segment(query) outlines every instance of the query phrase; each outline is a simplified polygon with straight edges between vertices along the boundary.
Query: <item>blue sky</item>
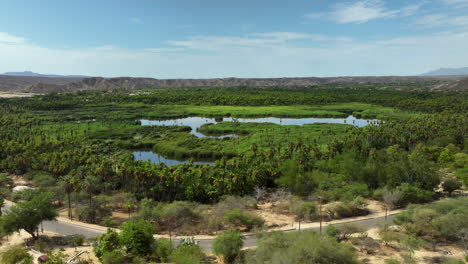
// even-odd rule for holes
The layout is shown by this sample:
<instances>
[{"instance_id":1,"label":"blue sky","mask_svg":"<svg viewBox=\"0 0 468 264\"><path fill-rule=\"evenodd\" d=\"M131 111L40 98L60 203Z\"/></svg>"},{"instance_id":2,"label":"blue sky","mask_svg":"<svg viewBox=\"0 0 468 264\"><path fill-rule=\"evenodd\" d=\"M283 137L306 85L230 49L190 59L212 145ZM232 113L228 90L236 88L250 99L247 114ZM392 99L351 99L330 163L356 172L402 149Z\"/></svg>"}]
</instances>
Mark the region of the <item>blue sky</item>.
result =
<instances>
[{"instance_id":1,"label":"blue sky","mask_svg":"<svg viewBox=\"0 0 468 264\"><path fill-rule=\"evenodd\" d=\"M234 1L212 0L93 0L68 1L50 0L2 0L0 4L0 72L29 70L43 73L66 74L77 74L112 77L117 76L132 76L163 78L269 77L338 76L359 75L414 75L442 67L468 67L468 0L422 0L418 1L386 0L321 1L301 0L280 1L272 0L238 0Z\"/></svg>"}]
</instances>

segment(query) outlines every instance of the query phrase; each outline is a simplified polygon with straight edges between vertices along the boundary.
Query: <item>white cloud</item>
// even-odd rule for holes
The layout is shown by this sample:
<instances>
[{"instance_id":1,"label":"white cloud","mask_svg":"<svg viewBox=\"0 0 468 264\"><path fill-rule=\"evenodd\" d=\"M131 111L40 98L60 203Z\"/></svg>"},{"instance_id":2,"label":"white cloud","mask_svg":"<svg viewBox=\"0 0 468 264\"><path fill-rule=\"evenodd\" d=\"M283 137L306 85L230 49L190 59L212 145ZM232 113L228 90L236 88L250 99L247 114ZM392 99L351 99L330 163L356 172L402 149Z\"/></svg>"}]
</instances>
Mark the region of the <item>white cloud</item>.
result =
<instances>
[{"instance_id":1,"label":"white cloud","mask_svg":"<svg viewBox=\"0 0 468 264\"><path fill-rule=\"evenodd\" d=\"M346 23L365 23L372 20L386 18L411 16L417 13L422 5L423 2L402 7L401 9L391 10L387 8L382 0L360 0L352 3L339 3L332 6L332 11L323 13L314 13L306 14L304 18L310 19L327 18L337 23L345 24Z\"/></svg>"},{"instance_id":2,"label":"white cloud","mask_svg":"<svg viewBox=\"0 0 468 264\"><path fill-rule=\"evenodd\" d=\"M443 3L451 5L467 4L468 4L468 0L442 0Z\"/></svg>"},{"instance_id":3,"label":"white cloud","mask_svg":"<svg viewBox=\"0 0 468 264\"><path fill-rule=\"evenodd\" d=\"M227 37L229 36L196 36L189 39L188 40L168 41L168 44L176 47L194 50L221 50L227 47L248 47L252 48L265 47L290 43L300 40L315 41L349 41L352 39L345 37L335 37L315 34L292 32L269 32L265 33L254 33L243 36Z\"/></svg>"},{"instance_id":4,"label":"white cloud","mask_svg":"<svg viewBox=\"0 0 468 264\"><path fill-rule=\"evenodd\" d=\"M14 36L7 33L1 32L0 33L0 43L14 43L18 44L26 42L25 41L25 39L20 37Z\"/></svg>"},{"instance_id":5,"label":"white cloud","mask_svg":"<svg viewBox=\"0 0 468 264\"><path fill-rule=\"evenodd\" d=\"M297 32L272 32L260 33L244 36L212 36L196 37L185 40L171 41L169 46L144 49L127 49L114 46L109 46L81 49L51 49L28 43L0 42L0 72L27 68L33 71L60 74L72 74L114 76L143 76L161 78L187 78L238 77L257 77L367 75L405 75L416 74L440 67L465 67L468 60L466 49L468 45L468 32L460 30L459 32L447 32L434 34L367 41L348 40L344 41L336 41L334 36L323 36L321 42L314 41L317 35Z\"/></svg>"},{"instance_id":6,"label":"white cloud","mask_svg":"<svg viewBox=\"0 0 468 264\"><path fill-rule=\"evenodd\" d=\"M362 1L359 1L352 4L346 4L340 3L335 5L331 15L331 19L339 23L362 23L367 22L371 20L382 18L392 17L396 15L398 11L387 10L384 6L383 2L379 0L366 0Z\"/></svg>"},{"instance_id":7,"label":"white cloud","mask_svg":"<svg viewBox=\"0 0 468 264\"><path fill-rule=\"evenodd\" d=\"M141 18L137 17L132 17L128 19L133 23L137 24L141 24L143 22Z\"/></svg>"},{"instance_id":8,"label":"white cloud","mask_svg":"<svg viewBox=\"0 0 468 264\"><path fill-rule=\"evenodd\" d=\"M468 15L466 16L451 16L444 14L433 14L421 17L416 20L416 24L425 26L429 27L444 26L458 27L463 26L468 26Z\"/></svg>"}]
</instances>

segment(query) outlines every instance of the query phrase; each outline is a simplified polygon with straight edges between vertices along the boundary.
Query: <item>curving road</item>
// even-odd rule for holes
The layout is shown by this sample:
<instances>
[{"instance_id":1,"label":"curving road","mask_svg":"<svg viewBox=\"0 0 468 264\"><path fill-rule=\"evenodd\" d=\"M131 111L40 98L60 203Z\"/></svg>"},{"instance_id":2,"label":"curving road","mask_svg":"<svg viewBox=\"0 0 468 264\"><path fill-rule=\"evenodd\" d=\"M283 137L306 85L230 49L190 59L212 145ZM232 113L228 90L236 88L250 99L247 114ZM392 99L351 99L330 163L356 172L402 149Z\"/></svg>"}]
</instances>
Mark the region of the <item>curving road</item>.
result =
<instances>
[{"instance_id":1,"label":"curving road","mask_svg":"<svg viewBox=\"0 0 468 264\"><path fill-rule=\"evenodd\" d=\"M105 233L105 231L68 222L60 221L43 221L43 227L44 231L49 232L56 233L62 235L72 235L77 234L82 235L87 238L93 238ZM376 218L371 218L346 222L347 223L353 223L366 229L374 228L381 224L385 222L385 217L374 217ZM253 235L246 235L244 241L244 247L251 247L255 246L257 240L256 235L252 234ZM202 248L210 252L213 239L196 239L196 240ZM387 222L391 224L393 219L396 214L388 215ZM309 229L318 231L320 229L318 227L314 227ZM7 211L10 206L5 204L4 210ZM283 232L297 232L297 230L288 230ZM174 241L177 244L180 240L175 238ZM341 225L344 223L336 224L337 225ZM326 225L325 222L324 229Z\"/></svg>"}]
</instances>

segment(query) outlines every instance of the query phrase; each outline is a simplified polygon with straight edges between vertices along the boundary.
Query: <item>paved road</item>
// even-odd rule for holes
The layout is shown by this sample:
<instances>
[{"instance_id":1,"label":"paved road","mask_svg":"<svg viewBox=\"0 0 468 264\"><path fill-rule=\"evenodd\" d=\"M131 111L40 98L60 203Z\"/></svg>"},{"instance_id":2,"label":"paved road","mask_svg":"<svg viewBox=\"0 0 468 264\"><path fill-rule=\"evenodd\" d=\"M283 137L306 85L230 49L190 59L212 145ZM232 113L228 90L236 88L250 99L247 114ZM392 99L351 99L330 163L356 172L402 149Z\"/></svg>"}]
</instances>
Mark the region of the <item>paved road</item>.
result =
<instances>
[{"instance_id":1,"label":"paved road","mask_svg":"<svg viewBox=\"0 0 468 264\"><path fill-rule=\"evenodd\" d=\"M99 229L95 229L67 222L59 221L43 221L43 227L44 231L49 232L56 233L62 235L71 235L78 234L82 235L87 238L93 238L105 232ZM385 222L385 217L376 217L367 219L352 221L351 222L366 229L368 229L376 227L380 224ZM246 235L244 241L244 247L251 247L256 245L256 240L257 240L255 235ZM211 249L212 239L198 239L199 245L206 250L210 251ZM395 215L390 215L387 220L388 223L392 223L392 221ZM5 212L10 208L7 204L4 208ZM316 228L310 228L313 230L320 230L317 226ZM296 230L290 230L284 232L296 232ZM175 239L174 242L177 243L181 240Z\"/></svg>"},{"instance_id":2,"label":"paved road","mask_svg":"<svg viewBox=\"0 0 468 264\"><path fill-rule=\"evenodd\" d=\"M371 228L378 227L380 224L385 223L385 217L375 217L377 218L372 218L366 219L347 222L348 223L353 223L357 225L366 229L366 230ZM257 239L255 235L246 235L244 241L244 247L251 247L256 246L256 243ZM211 251L212 239L201 239L197 241L199 241L199 245L203 247L206 251L207 250ZM392 224L393 222L392 220L395 218L396 214L392 215L389 215L387 219L387 223ZM319 231L319 226L314 228L306 229L308 230L312 230ZM289 230L287 231L283 231L286 232L297 232L297 230ZM342 225L340 224L335 224L338 225ZM325 229L325 225L324 228L322 229Z\"/></svg>"}]
</instances>

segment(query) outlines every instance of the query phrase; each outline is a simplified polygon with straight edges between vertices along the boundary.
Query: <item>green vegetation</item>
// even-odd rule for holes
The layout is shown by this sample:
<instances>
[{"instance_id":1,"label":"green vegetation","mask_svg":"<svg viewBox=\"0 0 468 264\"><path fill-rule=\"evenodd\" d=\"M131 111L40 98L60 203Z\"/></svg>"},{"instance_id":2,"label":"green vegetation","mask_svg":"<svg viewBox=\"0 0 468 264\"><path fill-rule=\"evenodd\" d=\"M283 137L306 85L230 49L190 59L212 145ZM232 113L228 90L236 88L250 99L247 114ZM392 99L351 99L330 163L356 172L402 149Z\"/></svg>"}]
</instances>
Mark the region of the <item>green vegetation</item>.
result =
<instances>
[{"instance_id":1,"label":"green vegetation","mask_svg":"<svg viewBox=\"0 0 468 264\"><path fill-rule=\"evenodd\" d=\"M228 264L233 263L239 255L243 244L243 240L242 236L240 232L236 230L227 230L216 237L216 238L213 242L213 250L214 254L221 258L223 262Z\"/></svg>"},{"instance_id":2,"label":"green vegetation","mask_svg":"<svg viewBox=\"0 0 468 264\"><path fill-rule=\"evenodd\" d=\"M50 194L44 193L42 194L38 194L30 201L20 203L11 207L9 211L2 217L1 221L2 229L7 233L19 232L20 230L24 230L31 235L33 239L37 239L37 232L39 224L43 221L48 220L55 220L58 214L51 204L51 199Z\"/></svg>"},{"instance_id":3,"label":"green vegetation","mask_svg":"<svg viewBox=\"0 0 468 264\"><path fill-rule=\"evenodd\" d=\"M24 247L17 245L19 246L12 246L7 248L0 252L0 262L3 264L16 264L20 263L25 264L29 264L33 263L33 256L29 254L27 249Z\"/></svg>"},{"instance_id":4,"label":"green vegetation","mask_svg":"<svg viewBox=\"0 0 468 264\"><path fill-rule=\"evenodd\" d=\"M468 220L468 198L460 198L456 199L449 199L426 205L411 206L405 211L397 216L395 223L403 227L406 233L419 237L427 241L432 245L432 249L435 250L438 242L443 241L461 242L465 250L468 249L468 242L467 238L468 232Z\"/></svg>"},{"instance_id":5,"label":"green vegetation","mask_svg":"<svg viewBox=\"0 0 468 264\"><path fill-rule=\"evenodd\" d=\"M202 263L205 258L205 255L199 246L191 240L182 241L175 249L172 243L166 239L161 239L157 240L153 238L153 226L148 222L141 220L137 221L131 221L124 224L119 228L123 231L120 234L109 228L106 233L98 237L94 245L94 253L100 259L102 263L116 264L121 263L146 263L150 261L164 262L169 261L179 264Z\"/></svg>"},{"instance_id":6,"label":"green vegetation","mask_svg":"<svg viewBox=\"0 0 468 264\"><path fill-rule=\"evenodd\" d=\"M323 209L323 217L328 220L368 214L366 198L382 200L389 209L401 208L410 204L430 202L443 196L453 196L467 184L468 96L465 92L410 92L406 89L423 84L336 84L306 89L254 88L151 89L132 93L128 91L102 91L44 95L30 98L0 99L0 198L21 202L0 218L2 235L25 228L33 237L40 219L54 219L53 208L66 208L69 218L116 227L125 221L112 218L112 211L118 211L130 216L131 221L123 224L121 234L109 234L97 240L96 253L104 261L110 263L144 260L186 263L191 256L201 263L205 257L195 243L189 243L174 249L171 241L153 241L153 231L170 234L212 234L229 228L246 231L262 227L265 222L253 213L259 201L269 200L274 204L273 209L295 217L298 222L316 220L318 204L334 203ZM356 263L353 251L336 240L345 240L356 230L336 227L335 237L309 233L265 236L251 259L255 263L269 262L273 257L281 263L293 260L303 264L314 257L316 263ZM345 117L349 115L383 121L360 128L341 124L310 124L302 126L284 126L273 124L226 122L205 125L198 130L208 135L237 134L236 138L198 138L189 133L190 127L168 126L140 126L139 119L162 119L195 116L222 118L227 117ZM398 240L405 246L410 261L417 240L434 238L455 239L447 236L450 232L435 228L440 220L438 209L431 208L423 214L408 215L404 227L424 219L435 226L407 234L407 238ZM132 151L151 150L170 158L214 160L213 166L192 163L170 166L133 160ZM250 259L238 251L235 241L217 252L228 261ZM12 193L12 173L32 182L34 189ZM45 212L24 222L20 212L28 212L31 206L42 208ZM47 211L37 200L41 193L47 193ZM359 245L371 251L373 242L361 240ZM457 209L446 213L459 218ZM280 244L281 239L289 243Z\"/></svg>"},{"instance_id":7,"label":"green vegetation","mask_svg":"<svg viewBox=\"0 0 468 264\"><path fill-rule=\"evenodd\" d=\"M324 235L320 235L314 232L308 231L303 232L289 233L274 232L262 236L258 242L257 249L250 255L246 257L246 263L305 263L325 264L332 263L355 264L360 263L353 249L348 245L337 242L334 238Z\"/></svg>"}]
</instances>

